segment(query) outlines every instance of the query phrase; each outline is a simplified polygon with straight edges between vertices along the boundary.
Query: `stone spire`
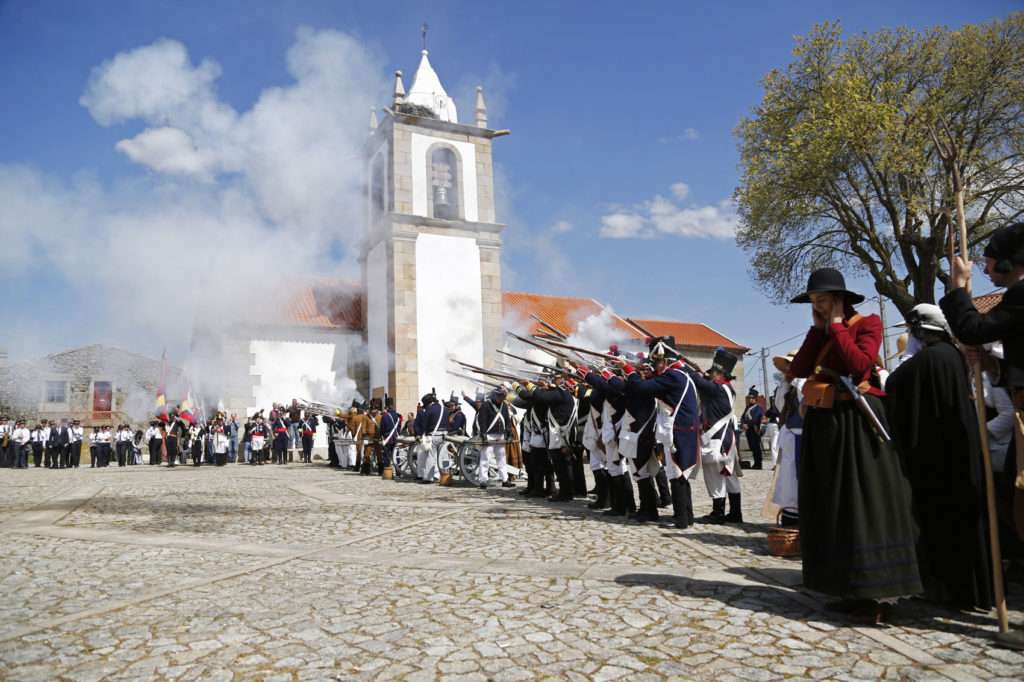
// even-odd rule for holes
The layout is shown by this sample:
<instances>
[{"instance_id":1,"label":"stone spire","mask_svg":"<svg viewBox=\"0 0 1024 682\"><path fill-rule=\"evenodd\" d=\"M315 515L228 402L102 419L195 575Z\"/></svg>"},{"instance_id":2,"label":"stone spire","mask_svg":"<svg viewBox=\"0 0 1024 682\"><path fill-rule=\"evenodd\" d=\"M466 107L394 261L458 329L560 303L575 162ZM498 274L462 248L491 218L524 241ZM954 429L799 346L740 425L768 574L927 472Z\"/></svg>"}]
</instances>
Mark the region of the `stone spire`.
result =
<instances>
[{"instance_id":1,"label":"stone spire","mask_svg":"<svg viewBox=\"0 0 1024 682\"><path fill-rule=\"evenodd\" d=\"M395 74L396 79L393 96L393 100L396 105L403 101L406 94L402 80L402 71L396 71Z\"/></svg>"},{"instance_id":2,"label":"stone spire","mask_svg":"<svg viewBox=\"0 0 1024 682\"><path fill-rule=\"evenodd\" d=\"M475 113L474 124L476 127L485 128L487 127L487 120L486 109L482 95L482 86L477 86L476 90L477 92L475 107Z\"/></svg>"},{"instance_id":3,"label":"stone spire","mask_svg":"<svg viewBox=\"0 0 1024 682\"><path fill-rule=\"evenodd\" d=\"M439 119L446 122L457 123L457 111L454 101L446 92L440 82L439 78L429 62L427 50L423 50L421 60L408 94L405 98L404 102L426 107L433 111Z\"/></svg>"},{"instance_id":4,"label":"stone spire","mask_svg":"<svg viewBox=\"0 0 1024 682\"><path fill-rule=\"evenodd\" d=\"M378 127L378 121L376 113L376 106L371 106L371 110L369 124L369 129L371 133Z\"/></svg>"}]
</instances>

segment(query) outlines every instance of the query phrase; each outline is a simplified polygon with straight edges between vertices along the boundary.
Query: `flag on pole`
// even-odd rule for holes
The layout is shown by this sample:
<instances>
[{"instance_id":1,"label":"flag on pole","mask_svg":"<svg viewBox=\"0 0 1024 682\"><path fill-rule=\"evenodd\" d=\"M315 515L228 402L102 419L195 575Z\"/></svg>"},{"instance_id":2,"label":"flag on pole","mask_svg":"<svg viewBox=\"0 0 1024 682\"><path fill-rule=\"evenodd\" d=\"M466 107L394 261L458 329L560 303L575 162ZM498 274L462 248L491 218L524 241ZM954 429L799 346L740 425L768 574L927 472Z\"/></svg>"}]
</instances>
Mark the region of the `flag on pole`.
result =
<instances>
[{"instance_id":1,"label":"flag on pole","mask_svg":"<svg viewBox=\"0 0 1024 682\"><path fill-rule=\"evenodd\" d=\"M195 425L196 421L195 413L196 409L196 403L192 393L191 387L190 385L181 404L180 413L180 417L191 424Z\"/></svg>"},{"instance_id":2,"label":"flag on pole","mask_svg":"<svg viewBox=\"0 0 1024 682\"><path fill-rule=\"evenodd\" d=\"M166 347L163 352L162 361L162 368L161 379L158 388L156 399L156 416L158 419L167 420L166 399L167 363Z\"/></svg>"}]
</instances>

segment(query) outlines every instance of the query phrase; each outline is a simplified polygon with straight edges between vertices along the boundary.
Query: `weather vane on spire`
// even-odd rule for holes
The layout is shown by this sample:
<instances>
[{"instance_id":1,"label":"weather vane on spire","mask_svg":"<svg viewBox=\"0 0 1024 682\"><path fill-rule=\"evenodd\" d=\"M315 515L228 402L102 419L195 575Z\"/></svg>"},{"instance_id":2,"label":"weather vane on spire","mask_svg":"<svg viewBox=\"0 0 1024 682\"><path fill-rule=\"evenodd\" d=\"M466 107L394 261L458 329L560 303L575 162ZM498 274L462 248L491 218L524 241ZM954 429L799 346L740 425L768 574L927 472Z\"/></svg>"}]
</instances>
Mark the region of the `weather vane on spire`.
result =
<instances>
[{"instance_id":1,"label":"weather vane on spire","mask_svg":"<svg viewBox=\"0 0 1024 682\"><path fill-rule=\"evenodd\" d=\"M426 50L427 42L426 38L427 36L427 32L429 28L428 24L425 21L422 25L421 29L423 40L423 49Z\"/></svg>"}]
</instances>

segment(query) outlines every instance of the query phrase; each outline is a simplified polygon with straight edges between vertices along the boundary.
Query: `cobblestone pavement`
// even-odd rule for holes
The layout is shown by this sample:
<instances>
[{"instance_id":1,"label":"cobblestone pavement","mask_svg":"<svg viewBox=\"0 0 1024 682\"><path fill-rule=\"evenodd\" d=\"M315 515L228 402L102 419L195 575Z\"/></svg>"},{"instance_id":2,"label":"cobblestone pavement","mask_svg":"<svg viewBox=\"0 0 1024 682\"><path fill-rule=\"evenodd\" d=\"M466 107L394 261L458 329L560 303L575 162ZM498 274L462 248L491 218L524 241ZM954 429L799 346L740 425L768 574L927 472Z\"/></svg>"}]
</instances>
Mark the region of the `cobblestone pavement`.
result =
<instances>
[{"instance_id":1,"label":"cobblestone pavement","mask_svg":"<svg viewBox=\"0 0 1024 682\"><path fill-rule=\"evenodd\" d=\"M856 628L822 611L823 596L801 589L799 560L769 556L761 508L772 472L750 470L743 479L745 523L671 531L604 518L579 500L564 505L523 499L512 489L426 486L334 471L318 463L255 467L136 467L95 470L1 470L0 500L0 678L13 680L200 679L205 680L450 679L454 680L585 679L1024 679L1024 654L992 647L992 614L950 612L913 600L899 602L892 625ZM1011 584L1011 622L1021 626L1023 601L1020 584ZM711 509L702 484L693 485L697 515Z\"/></svg>"}]
</instances>

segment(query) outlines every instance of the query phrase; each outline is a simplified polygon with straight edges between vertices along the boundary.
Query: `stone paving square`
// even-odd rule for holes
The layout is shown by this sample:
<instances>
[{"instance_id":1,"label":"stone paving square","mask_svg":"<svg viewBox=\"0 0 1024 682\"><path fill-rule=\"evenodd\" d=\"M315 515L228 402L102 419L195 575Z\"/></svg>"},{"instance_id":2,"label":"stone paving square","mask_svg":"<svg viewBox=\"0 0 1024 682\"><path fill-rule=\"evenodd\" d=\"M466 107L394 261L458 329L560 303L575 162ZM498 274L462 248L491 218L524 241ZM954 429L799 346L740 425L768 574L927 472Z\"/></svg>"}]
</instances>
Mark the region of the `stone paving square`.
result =
<instances>
[{"instance_id":1,"label":"stone paving square","mask_svg":"<svg viewBox=\"0 0 1024 682\"><path fill-rule=\"evenodd\" d=\"M750 470L743 479L745 523L673 531L604 518L579 499L563 505L522 498L512 489L426 486L336 471L315 463L257 467L135 467L95 470L4 470L0 498L0 678L7 680L385 680L844 679L981 680L1024 679L1024 654L993 647L994 614L950 612L913 599L900 602L891 625L855 628L823 611L824 596L802 589L799 560L770 556L760 511L772 472ZM1010 620L1019 628L1023 622L1021 584L1010 583ZM699 516L711 508L702 484L694 482L694 507Z\"/></svg>"}]
</instances>

